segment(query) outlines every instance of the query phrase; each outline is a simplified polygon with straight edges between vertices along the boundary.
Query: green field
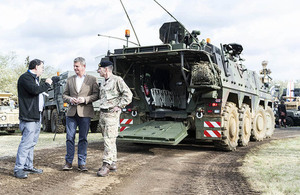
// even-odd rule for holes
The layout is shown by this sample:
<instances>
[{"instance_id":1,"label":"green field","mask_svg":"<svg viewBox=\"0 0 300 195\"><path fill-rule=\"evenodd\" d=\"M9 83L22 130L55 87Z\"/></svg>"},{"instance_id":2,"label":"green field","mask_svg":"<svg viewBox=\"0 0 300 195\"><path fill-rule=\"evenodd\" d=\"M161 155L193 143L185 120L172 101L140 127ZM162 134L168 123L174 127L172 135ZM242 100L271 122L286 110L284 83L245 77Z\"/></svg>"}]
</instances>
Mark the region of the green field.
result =
<instances>
[{"instance_id":1,"label":"green field","mask_svg":"<svg viewBox=\"0 0 300 195\"><path fill-rule=\"evenodd\" d=\"M283 194L300 194L300 137L287 139L271 141L270 143L266 144L252 150L248 153L243 161L243 165L240 170L249 181L253 189L263 192L263 194L274 194L278 195Z\"/></svg>"}]
</instances>

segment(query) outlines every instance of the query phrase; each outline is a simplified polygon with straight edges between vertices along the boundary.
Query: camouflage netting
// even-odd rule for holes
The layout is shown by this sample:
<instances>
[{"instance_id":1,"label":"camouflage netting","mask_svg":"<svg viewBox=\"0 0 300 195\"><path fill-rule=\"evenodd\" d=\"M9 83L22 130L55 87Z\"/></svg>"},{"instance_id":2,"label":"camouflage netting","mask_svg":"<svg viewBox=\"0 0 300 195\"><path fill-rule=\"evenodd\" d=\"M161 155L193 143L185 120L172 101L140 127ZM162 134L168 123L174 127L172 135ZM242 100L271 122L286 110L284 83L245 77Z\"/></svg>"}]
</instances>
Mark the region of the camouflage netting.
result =
<instances>
[{"instance_id":1,"label":"camouflage netting","mask_svg":"<svg viewBox=\"0 0 300 195\"><path fill-rule=\"evenodd\" d=\"M200 61L199 63L195 63L192 67L192 83L198 85L215 85L219 86L220 82L220 74L221 72L218 66L215 64L210 65L210 63L206 61Z\"/></svg>"}]
</instances>

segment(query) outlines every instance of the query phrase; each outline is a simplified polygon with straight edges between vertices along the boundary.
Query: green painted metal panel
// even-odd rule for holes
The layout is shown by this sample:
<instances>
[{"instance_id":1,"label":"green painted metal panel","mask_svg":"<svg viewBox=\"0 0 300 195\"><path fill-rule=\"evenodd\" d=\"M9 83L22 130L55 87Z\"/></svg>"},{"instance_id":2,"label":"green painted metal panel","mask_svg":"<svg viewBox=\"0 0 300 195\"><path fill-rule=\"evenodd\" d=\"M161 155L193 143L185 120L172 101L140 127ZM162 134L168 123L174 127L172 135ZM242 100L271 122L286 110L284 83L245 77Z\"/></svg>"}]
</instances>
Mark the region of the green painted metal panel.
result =
<instances>
[{"instance_id":1,"label":"green painted metal panel","mask_svg":"<svg viewBox=\"0 0 300 195\"><path fill-rule=\"evenodd\" d=\"M171 145L176 145L187 136L187 129L183 123L182 122L166 121L149 121L142 124L136 125L129 128L119 133L118 140L122 140L127 141L139 143L160 144Z\"/></svg>"}]
</instances>

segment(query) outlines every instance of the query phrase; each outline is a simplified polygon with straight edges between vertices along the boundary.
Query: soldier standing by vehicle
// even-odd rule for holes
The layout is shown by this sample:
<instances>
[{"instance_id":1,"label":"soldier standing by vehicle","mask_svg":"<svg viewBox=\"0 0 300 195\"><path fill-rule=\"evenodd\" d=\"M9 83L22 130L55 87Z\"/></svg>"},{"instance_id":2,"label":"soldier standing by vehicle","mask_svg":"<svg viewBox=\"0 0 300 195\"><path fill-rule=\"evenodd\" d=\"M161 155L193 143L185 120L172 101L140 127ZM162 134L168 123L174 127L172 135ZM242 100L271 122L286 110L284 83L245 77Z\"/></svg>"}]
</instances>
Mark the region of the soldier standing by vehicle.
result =
<instances>
[{"instance_id":1,"label":"soldier standing by vehicle","mask_svg":"<svg viewBox=\"0 0 300 195\"><path fill-rule=\"evenodd\" d=\"M127 105L132 101L132 93L122 78L113 74L112 72L113 68L113 63L109 61L102 61L99 65L98 72L101 76L105 78L104 86L100 86L100 118L99 122L104 140L103 164L97 173L97 175L103 177L108 175L110 171L116 171L117 167L116 165L117 159L117 154L116 139L118 135L119 117L120 119L121 108L123 108Z\"/></svg>"},{"instance_id":2,"label":"soldier standing by vehicle","mask_svg":"<svg viewBox=\"0 0 300 195\"><path fill-rule=\"evenodd\" d=\"M279 128L281 128L281 123L283 119L283 123L286 129L286 115L287 117L286 107L283 100L282 99L281 104L278 105L279 122Z\"/></svg>"},{"instance_id":3,"label":"soldier standing by vehicle","mask_svg":"<svg viewBox=\"0 0 300 195\"><path fill-rule=\"evenodd\" d=\"M74 158L75 148L75 138L77 126L79 127L78 156L78 171L87 171L86 165L87 149L88 142L87 141L87 137L90 125L90 121L94 116L94 111L92 103L98 99L99 90L96 78L91 75L87 75L85 70L86 68L86 64L85 59L81 57L74 58L74 70L76 75L68 78L63 95L64 102L70 103L66 118L66 147L67 153L65 157L66 162L63 168L63 170L67 171L72 169L72 163Z\"/></svg>"},{"instance_id":4,"label":"soldier standing by vehicle","mask_svg":"<svg viewBox=\"0 0 300 195\"><path fill-rule=\"evenodd\" d=\"M23 179L28 177L28 173L36 173L41 174L44 170L34 168L33 165L34 147L38 140L40 132L41 122L41 113L43 110L44 102L44 98L42 94L44 92L49 88L52 83L52 79L48 78L45 83L39 83L39 77L43 73L44 69L44 62L38 59L33 59L29 64L29 69L26 73L22 74L18 80L17 89L18 87L19 117L20 122L19 126L22 133L22 138L18 149L14 171L14 176Z\"/></svg>"}]
</instances>

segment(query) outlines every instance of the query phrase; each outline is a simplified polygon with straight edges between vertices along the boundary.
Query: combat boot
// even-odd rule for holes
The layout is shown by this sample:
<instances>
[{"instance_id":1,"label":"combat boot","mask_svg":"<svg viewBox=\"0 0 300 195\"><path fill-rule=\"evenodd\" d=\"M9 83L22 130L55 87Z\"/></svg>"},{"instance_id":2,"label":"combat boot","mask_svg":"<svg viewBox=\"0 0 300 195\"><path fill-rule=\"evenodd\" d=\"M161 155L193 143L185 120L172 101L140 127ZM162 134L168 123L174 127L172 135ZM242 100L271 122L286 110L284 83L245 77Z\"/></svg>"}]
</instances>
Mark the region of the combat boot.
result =
<instances>
[{"instance_id":1,"label":"combat boot","mask_svg":"<svg viewBox=\"0 0 300 195\"><path fill-rule=\"evenodd\" d=\"M110 171L112 172L116 172L117 171L117 167L116 162L112 162L111 166L110 164L109 167Z\"/></svg>"},{"instance_id":2,"label":"combat boot","mask_svg":"<svg viewBox=\"0 0 300 195\"><path fill-rule=\"evenodd\" d=\"M108 163L104 162L102 166L97 173L97 176L102 177L108 176L110 171L110 167L109 169L110 165Z\"/></svg>"}]
</instances>

